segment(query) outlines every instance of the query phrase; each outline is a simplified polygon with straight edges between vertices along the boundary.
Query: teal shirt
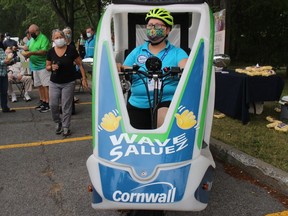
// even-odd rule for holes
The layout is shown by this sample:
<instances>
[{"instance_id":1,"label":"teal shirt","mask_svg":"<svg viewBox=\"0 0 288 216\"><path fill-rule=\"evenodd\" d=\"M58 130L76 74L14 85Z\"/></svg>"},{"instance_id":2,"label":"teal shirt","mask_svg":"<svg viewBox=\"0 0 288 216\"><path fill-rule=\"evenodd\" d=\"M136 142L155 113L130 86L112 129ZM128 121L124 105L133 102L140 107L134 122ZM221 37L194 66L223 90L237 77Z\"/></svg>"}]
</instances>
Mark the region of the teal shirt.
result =
<instances>
[{"instance_id":1,"label":"teal shirt","mask_svg":"<svg viewBox=\"0 0 288 216\"><path fill-rule=\"evenodd\" d=\"M50 47L50 43L48 39L44 34L40 33L37 37L36 39L31 38L29 42L29 51L32 52L39 51L41 50L48 51ZM37 70L41 70L45 68L46 68L46 55L31 55L29 59L30 65L30 67L32 71Z\"/></svg>"},{"instance_id":2,"label":"teal shirt","mask_svg":"<svg viewBox=\"0 0 288 216\"><path fill-rule=\"evenodd\" d=\"M95 33L92 37L87 39L85 43L85 57L83 58L93 58L94 54L94 49L96 40L96 36Z\"/></svg>"},{"instance_id":3,"label":"teal shirt","mask_svg":"<svg viewBox=\"0 0 288 216\"><path fill-rule=\"evenodd\" d=\"M162 69L166 67L177 67L180 61L189 57L183 49L173 46L168 40L165 48L156 55L162 62ZM145 85L139 75L133 75L132 79L131 94L129 98L129 103L134 106L140 108L149 108L149 105L147 93ZM141 71L148 71L145 65L146 61L149 57L154 56L148 49L148 42L144 43L144 44L137 47L128 55L123 64L124 66L128 66L132 67L134 63L135 64L139 65ZM161 102L170 101L172 100L173 96L178 84L179 80L176 78L168 78L168 77L163 80L164 89L163 87L163 94ZM153 103L153 88L149 92L152 105ZM147 78L144 78L145 81L148 82Z\"/></svg>"}]
</instances>

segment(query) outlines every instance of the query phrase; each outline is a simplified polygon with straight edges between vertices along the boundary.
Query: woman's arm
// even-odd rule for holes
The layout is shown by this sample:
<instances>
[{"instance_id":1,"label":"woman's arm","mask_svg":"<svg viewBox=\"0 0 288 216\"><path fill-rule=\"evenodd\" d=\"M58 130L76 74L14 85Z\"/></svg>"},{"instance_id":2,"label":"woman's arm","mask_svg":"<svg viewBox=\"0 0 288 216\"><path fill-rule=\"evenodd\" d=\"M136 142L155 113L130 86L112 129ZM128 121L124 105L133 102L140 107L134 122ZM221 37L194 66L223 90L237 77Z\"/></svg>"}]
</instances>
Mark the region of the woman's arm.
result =
<instances>
[{"instance_id":1,"label":"woman's arm","mask_svg":"<svg viewBox=\"0 0 288 216\"><path fill-rule=\"evenodd\" d=\"M182 59L178 64L178 68L179 66L182 70L184 68L186 64L188 59L186 58L184 59Z\"/></svg>"},{"instance_id":2,"label":"woman's arm","mask_svg":"<svg viewBox=\"0 0 288 216\"><path fill-rule=\"evenodd\" d=\"M82 77L82 84L85 89L88 89L88 85L86 77L85 71L83 67L82 60L80 56L78 56L75 60L75 62L79 67Z\"/></svg>"},{"instance_id":3,"label":"woman's arm","mask_svg":"<svg viewBox=\"0 0 288 216\"><path fill-rule=\"evenodd\" d=\"M52 62L47 60L46 61L46 70L48 71L52 71Z\"/></svg>"}]
</instances>

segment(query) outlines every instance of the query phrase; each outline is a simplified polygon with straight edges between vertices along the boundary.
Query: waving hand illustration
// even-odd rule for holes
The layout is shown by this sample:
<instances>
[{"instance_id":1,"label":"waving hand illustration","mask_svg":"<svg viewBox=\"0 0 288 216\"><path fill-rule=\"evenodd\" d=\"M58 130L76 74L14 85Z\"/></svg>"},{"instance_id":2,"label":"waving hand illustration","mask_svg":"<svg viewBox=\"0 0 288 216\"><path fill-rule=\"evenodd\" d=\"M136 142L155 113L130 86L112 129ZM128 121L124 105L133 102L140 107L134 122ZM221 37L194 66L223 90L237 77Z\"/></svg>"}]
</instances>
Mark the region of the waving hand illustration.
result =
<instances>
[{"instance_id":1,"label":"waving hand illustration","mask_svg":"<svg viewBox=\"0 0 288 216\"><path fill-rule=\"evenodd\" d=\"M185 130L192 128L197 122L195 118L196 118L193 112L192 112L187 109L182 113L180 114L176 113L175 115L176 119L176 122L179 128L183 129L187 129Z\"/></svg>"},{"instance_id":2,"label":"waving hand illustration","mask_svg":"<svg viewBox=\"0 0 288 216\"><path fill-rule=\"evenodd\" d=\"M121 116L117 116L117 117L111 112L110 111L107 115L106 113L102 119L102 120L101 124L100 124L103 129L109 132L113 132L114 131L119 127L119 123L121 119Z\"/></svg>"}]
</instances>

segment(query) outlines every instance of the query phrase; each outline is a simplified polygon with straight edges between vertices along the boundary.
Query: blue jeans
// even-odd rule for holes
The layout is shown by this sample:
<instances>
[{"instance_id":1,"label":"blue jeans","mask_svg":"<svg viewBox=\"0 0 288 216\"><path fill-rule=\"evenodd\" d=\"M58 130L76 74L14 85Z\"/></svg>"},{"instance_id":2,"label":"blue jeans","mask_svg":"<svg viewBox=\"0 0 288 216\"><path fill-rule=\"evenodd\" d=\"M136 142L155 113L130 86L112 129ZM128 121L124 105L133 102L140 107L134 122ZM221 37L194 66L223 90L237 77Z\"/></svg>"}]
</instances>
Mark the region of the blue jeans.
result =
<instances>
[{"instance_id":1,"label":"blue jeans","mask_svg":"<svg viewBox=\"0 0 288 216\"><path fill-rule=\"evenodd\" d=\"M1 102L1 106L2 110L8 110L9 108L7 104L8 102L8 92L7 94L8 88L8 79L7 75L3 77L1 75L0 78L0 90Z\"/></svg>"}]
</instances>

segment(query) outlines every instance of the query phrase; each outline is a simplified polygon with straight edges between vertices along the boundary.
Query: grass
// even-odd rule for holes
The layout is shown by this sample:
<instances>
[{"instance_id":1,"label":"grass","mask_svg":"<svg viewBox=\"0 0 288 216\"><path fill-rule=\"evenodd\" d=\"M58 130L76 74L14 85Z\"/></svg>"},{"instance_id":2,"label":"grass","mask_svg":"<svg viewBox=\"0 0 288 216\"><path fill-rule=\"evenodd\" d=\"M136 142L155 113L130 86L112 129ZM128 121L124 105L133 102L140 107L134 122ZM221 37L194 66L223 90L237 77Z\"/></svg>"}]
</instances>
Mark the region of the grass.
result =
<instances>
[{"instance_id":1,"label":"grass","mask_svg":"<svg viewBox=\"0 0 288 216\"><path fill-rule=\"evenodd\" d=\"M251 115L251 121L247 125L243 125L241 121L227 117L220 119L213 119L212 136L214 138L222 141L227 144L232 146L246 153L247 154L264 161L287 172L288 172L288 133L279 132L273 129L269 129L265 126L269 123L265 118L270 115L275 118L279 119L279 113L275 112L274 108L279 106L278 102L264 102L264 109L261 115ZM280 70L276 72L285 79L285 84L284 89L281 96L288 95L288 77L285 77L285 70Z\"/></svg>"}]
</instances>

